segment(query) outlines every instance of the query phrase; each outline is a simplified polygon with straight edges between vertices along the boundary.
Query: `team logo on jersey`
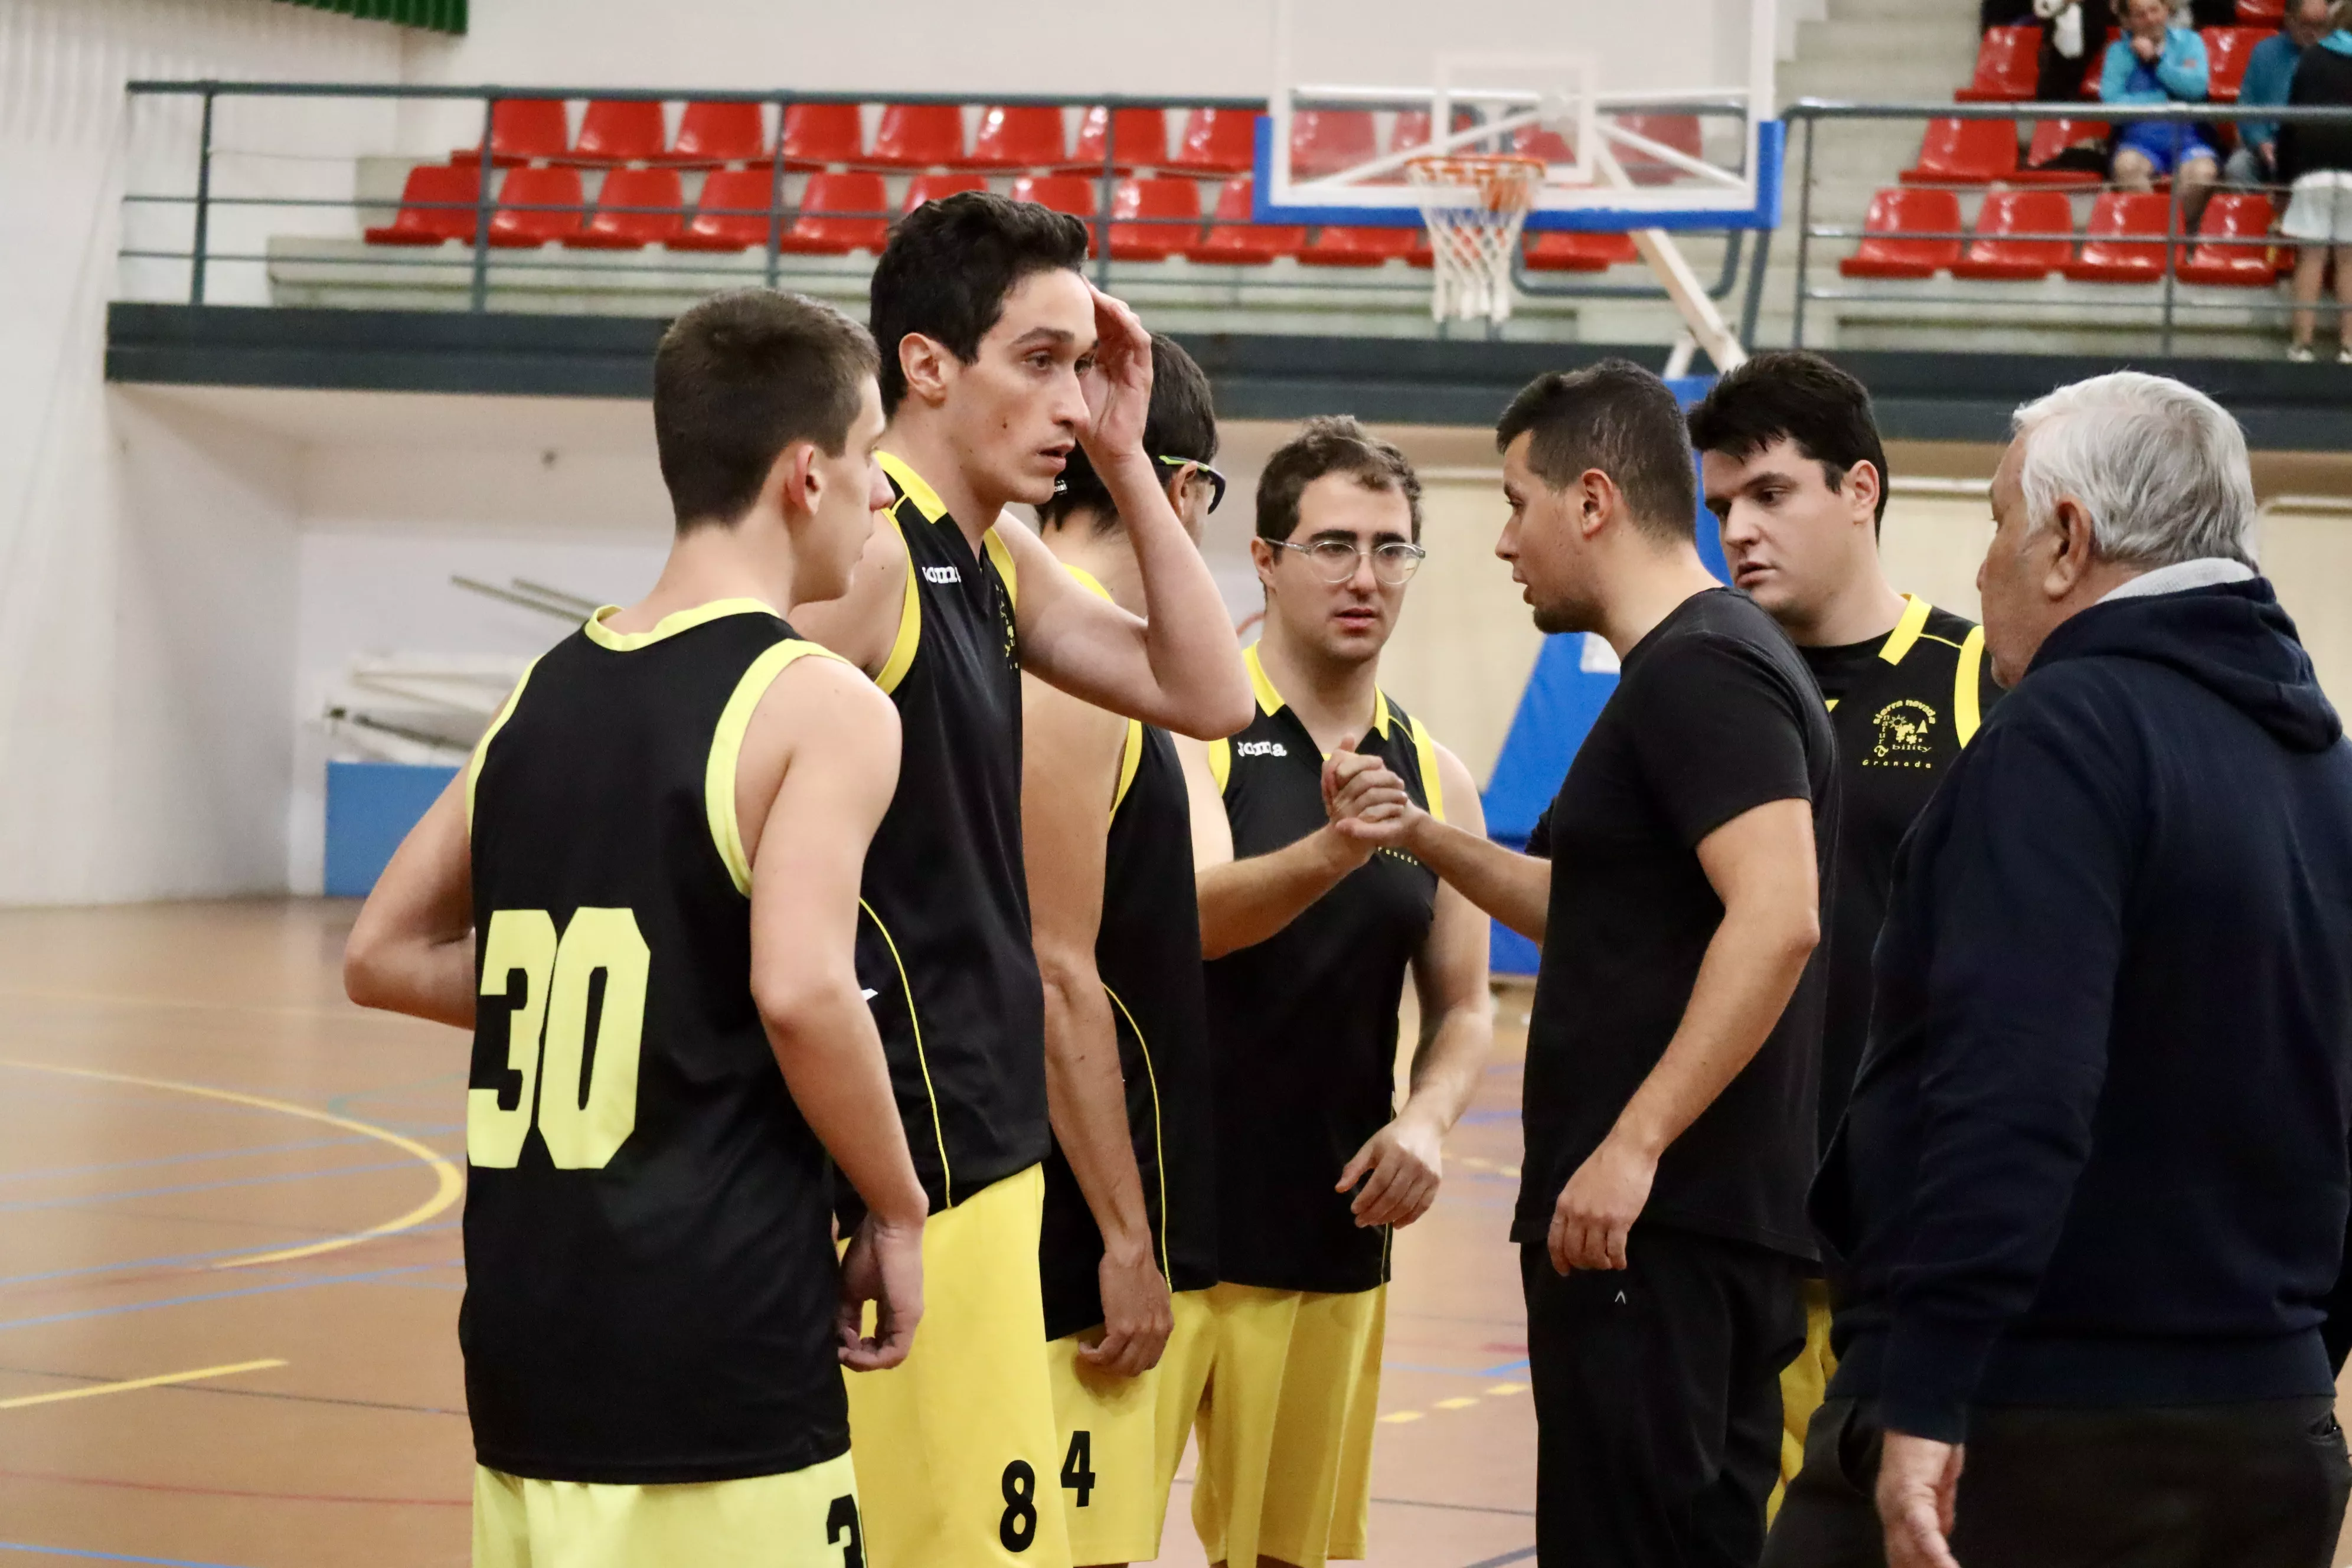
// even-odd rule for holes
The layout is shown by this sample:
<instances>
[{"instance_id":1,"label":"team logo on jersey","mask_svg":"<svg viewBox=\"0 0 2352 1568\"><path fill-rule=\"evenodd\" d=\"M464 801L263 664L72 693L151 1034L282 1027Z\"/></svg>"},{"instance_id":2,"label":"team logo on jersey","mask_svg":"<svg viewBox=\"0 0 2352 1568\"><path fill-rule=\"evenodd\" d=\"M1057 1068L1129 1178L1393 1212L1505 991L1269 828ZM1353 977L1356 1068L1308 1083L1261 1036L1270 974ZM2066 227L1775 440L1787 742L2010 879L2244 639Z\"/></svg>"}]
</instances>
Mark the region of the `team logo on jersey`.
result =
<instances>
[{"instance_id":1,"label":"team logo on jersey","mask_svg":"<svg viewBox=\"0 0 2352 1568\"><path fill-rule=\"evenodd\" d=\"M1924 701L1906 698L1889 703L1874 716L1875 741L1863 763L1863 766L1930 768L1934 765L1930 738L1937 717L1934 709Z\"/></svg>"},{"instance_id":2,"label":"team logo on jersey","mask_svg":"<svg viewBox=\"0 0 2352 1568\"><path fill-rule=\"evenodd\" d=\"M1242 757L1272 756L1283 757L1287 755L1286 748L1282 742L1276 741L1238 742L1234 748L1235 755Z\"/></svg>"},{"instance_id":3,"label":"team logo on jersey","mask_svg":"<svg viewBox=\"0 0 2352 1568\"><path fill-rule=\"evenodd\" d=\"M960 584L961 580L959 569L952 565L940 566L926 566L921 569L923 579L935 585L950 585Z\"/></svg>"}]
</instances>

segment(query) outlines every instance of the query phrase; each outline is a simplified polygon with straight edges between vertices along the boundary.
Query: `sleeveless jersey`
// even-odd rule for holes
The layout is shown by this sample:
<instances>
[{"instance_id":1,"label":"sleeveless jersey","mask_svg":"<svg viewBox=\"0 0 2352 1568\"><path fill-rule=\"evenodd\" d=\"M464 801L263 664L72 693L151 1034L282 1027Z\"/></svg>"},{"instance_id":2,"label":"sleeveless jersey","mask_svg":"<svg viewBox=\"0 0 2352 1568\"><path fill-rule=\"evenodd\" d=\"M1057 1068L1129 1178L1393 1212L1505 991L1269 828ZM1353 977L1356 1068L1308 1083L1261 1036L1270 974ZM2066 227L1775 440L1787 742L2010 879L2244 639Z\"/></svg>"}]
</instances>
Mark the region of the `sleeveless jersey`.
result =
<instances>
[{"instance_id":1,"label":"sleeveless jersey","mask_svg":"<svg viewBox=\"0 0 2352 1568\"><path fill-rule=\"evenodd\" d=\"M1276 1289L1327 1292L1368 1290L1387 1279L1389 1233L1354 1225L1349 1194L1333 1190L1344 1164L1392 1117L1399 1005L1407 966L1428 935L1438 879L1414 857L1384 847L1269 939L1205 964L1216 1121L1219 1273L1225 1281ZM1210 752L1239 860L1281 850L1327 822L1319 788L1322 757L1307 731L1270 682L1253 646L1245 657L1259 705L1250 725ZM1433 744L1425 730L1381 693L1360 750L1384 762L1431 815L1444 816Z\"/></svg>"},{"instance_id":2,"label":"sleeveless jersey","mask_svg":"<svg viewBox=\"0 0 2352 1568\"><path fill-rule=\"evenodd\" d=\"M1819 1134L1824 1151L1845 1109L1864 1043L1870 1013L1872 956L1885 914L1896 847L2000 693L1984 656L1981 627L1908 595L1906 612L1886 638L1863 658L1840 659L1841 650L1801 649L1824 686L1838 748L1842 805L1824 952L1827 974Z\"/></svg>"},{"instance_id":3,"label":"sleeveless jersey","mask_svg":"<svg viewBox=\"0 0 2352 1568\"><path fill-rule=\"evenodd\" d=\"M1201 1289L1216 1283L1215 1181L1205 1006L1187 788L1171 738L1162 730L1129 721L1108 830L1102 916L1096 946L1097 969L1111 1002L1131 1136L1159 1265L1172 1291ZM1100 1234L1068 1162L1056 1147L1048 1158L1040 1259L1048 1340L1077 1332L1104 1321L1097 1269L1104 1250ZM1103 592L1089 575L1074 571L1088 587Z\"/></svg>"},{"instance_id":4,"label":"sleeveless jersey","mask_svg":"<svg viewBox=\"0 0 2352 1568\"><path fill-rule=\"evenodd\" d=\"M877 683L893 698L902 723L898 784L865 862L857 963L884 1043L912 1158L935 1215L1045 1157L1049 1142L1044 1058L1042 990L1031 942L1020 820L1022 705L1011 554L992 530L977 556L934 490L907 465L886 453L880 459L898 498L887 515L907 548L908 566L898 635Z\"/></svg>"},{"instance_id":5,"label":"sleeveless jersey","mask_svg":"<svg viewBox=\"0 0 2352 1568\"><path fill-rule=\"evenodd\" d=\"M648 633L615 634L597 617L537 660L477 750L467 776L479 999L467 1093L467 1289L459 1319L468 1405L480 1464L521 1478L614 1484L700 1482L792 1472L846 1451L847 1413L832 1334L837 1290L826 1154L791 1099L751 993L750 874L736 826L735 763L753 708L780 671L799 657L825 655L758 601L729 599L669 616Z\"/></svg>"}]
</instances>

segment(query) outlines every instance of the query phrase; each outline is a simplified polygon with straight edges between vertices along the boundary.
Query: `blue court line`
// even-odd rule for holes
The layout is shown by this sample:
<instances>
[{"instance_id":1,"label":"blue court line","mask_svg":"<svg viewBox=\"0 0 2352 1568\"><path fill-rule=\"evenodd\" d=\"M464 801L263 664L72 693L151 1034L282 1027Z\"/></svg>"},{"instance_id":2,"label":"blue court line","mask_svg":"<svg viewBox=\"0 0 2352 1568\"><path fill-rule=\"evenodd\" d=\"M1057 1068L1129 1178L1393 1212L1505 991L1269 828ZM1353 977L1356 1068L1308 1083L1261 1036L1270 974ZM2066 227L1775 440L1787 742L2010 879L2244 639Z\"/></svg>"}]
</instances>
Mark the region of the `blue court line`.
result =
<instances>
[{"instance_id":1,"label":"blue court line","mask_svg":"<svg viewBox=\"0 0 2352 1568\"><path fill-rule=\"evenodd\" d=\"M110 1306L0 1321L0 1331L105 1316L128 1314L198 1302L306 1289L331 1284L362 1282L454 1266L446 1263L402 1266L349 1274L327 1276Z\"/></svg>"},{"instance_id":2,"label":"blue court line","mask_svg":"<svg viewBox=\"0 0 2352 1568\"><path fill-rule=\"evenodd\" d=\"M1537 1549L1532 1546L1487 1558L1467 1565L1467 1568L1504 1568L1507 1564L1517 1563L1536 1558Z\"/></svg>"},{"instance_id":3,"label":"blue court line","mask_svg":"<svg viewBox=\"0 0 2352 1568\"><path fill-rule=\"evenodd\" d=\"M47 1281L71 1277L199 1263L220 1258L282 1249L279 1244L257 1246L251 1245L104 1263L0 1278L0 1287ZM425 1235L458 1228L462 1220L446 1220L397 1233L401 1237ZM342 1232L330 1231L318 1233L321 1237L332 1237ZM281 1246L303 1246L299 1239Z\"/></svg>"},{"instance_id":4,"label":"blue court line","mask_svg":"<svg viewBox=\"0 0 2352 1568\"><path fill-rule=\"evenodd\" d=\"M463 1082L470 1077L469 1069L458 1068L416 1080L371 1089L350 1091L336 1095L326 1103L326 1110L334 1114L350 1115L349 1106L353 1102L416 1091L456 1081Z\"/></svg>"},{"instance_id":5,"label":"blue court line","mask_svg":"<svg viewBox=\"0 0 2352 1568\"><path fill-rule=\"evenodd\" d=\"M101 1163L24 1171L0 1172L0 1184L79 1175L108 1171L132 1169L310 1151L340 1145L365 1143L373 1141L358 1135L281 1144L241 1147L137 1160Z\"/></svg>"},{"instance_id":6,"label":"blue court line","mask_svg":"<svg viewBox=\"0 0 2352 1568\"><path fill-rule=\"evenodd\" d=\"M0 1205L0 1214L78 1207L145 1197L312 1180L325 1177L415 1168L415 1161L406 1160L226 1180L87 1194L74 1197L37 1200L18 1200Z\"/></svg>"},{"instance_id":7,"label":"blue court line","mask_svg":"<svg viewBox=\"0 0 2352 1568\"><path fill-rule=\"evenodd\" d=\"M137 1564L159 1565L163 1568L238 1568L231 1564L125 1554L82 1549L0 1541L0 1551L38 1553Z\"/></svg>"},{"instance_id":8,"label":"blue court line","mask_svg":"<svg viewBox=\"0 0 2352 1568\"><path fill-rule=\"evenodd\" d=\"M1496 1376L1513 1372L1528 1370L1530 1363L1526 1357L1505 1363L1481 1370L1477 1376Z\"/></svg>"}]
</instances>

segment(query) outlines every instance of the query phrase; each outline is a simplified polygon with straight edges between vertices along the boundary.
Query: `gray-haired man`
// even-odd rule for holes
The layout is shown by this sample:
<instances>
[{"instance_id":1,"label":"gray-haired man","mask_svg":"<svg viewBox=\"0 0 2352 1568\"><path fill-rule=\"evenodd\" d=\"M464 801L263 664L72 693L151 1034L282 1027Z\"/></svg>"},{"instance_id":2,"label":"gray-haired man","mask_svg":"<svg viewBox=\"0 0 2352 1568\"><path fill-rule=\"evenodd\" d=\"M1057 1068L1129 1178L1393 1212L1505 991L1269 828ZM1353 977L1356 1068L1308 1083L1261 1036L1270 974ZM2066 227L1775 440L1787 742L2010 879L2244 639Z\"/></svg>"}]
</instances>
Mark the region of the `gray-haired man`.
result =
<instances>
[{"instance_id":1,"label":"gray-haired man","mask_svg":"<svg viewBox=\"0 0 2352 1568\"><path fill-rule=\"evenodd\" d=\"M1952 769L1903 849L1876 959L1874 1022L1849 1110L1813 1194L1813 1215L1842 1261L1833 1334L1842 1363L1765 1553L1767 1565L2019 1568L2097 1563L2326 1568L2352 1484L2318 1326L2344 1244L2352 1102L2352 750L2270 584L2252 570L2253 502L2242 433L2211 399L2164 378L2121 373L2071 385L2021 410L1991 490L1998 529L1979 577L1996 674L2014 688Z\"/></svg>"}]
</instances>

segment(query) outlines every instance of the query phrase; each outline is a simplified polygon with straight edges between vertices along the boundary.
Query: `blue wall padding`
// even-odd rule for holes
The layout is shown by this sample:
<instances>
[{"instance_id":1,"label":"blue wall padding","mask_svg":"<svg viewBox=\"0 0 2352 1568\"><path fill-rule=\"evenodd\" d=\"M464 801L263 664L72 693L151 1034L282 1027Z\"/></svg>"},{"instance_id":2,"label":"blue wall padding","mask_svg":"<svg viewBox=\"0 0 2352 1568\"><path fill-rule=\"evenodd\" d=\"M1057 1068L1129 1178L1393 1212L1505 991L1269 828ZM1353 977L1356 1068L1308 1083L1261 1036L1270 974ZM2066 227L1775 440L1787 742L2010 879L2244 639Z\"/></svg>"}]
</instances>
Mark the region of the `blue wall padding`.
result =
<instances>
[{"instance_id":1,"label":"blue wall padding","mask_svg":"<svg viewBox=\"0 0 2352 1568\"><path fill-rule=\"evenodd\" d=\"M457 770L452 767L369 762L331 762L328 765L323 891L332 897L362 897L369 893L403 839L444 790Z\"/></svg>"},{"instance_id":2,"label":"blue wall padding","mask_svg":"<svg viewBox=\"0 0 2352 1568\"><path fill-rule=\"evenodd\" d=\"M1616 684L1615 673L1582 669L1584 634L1564 634L1545 638L1482 799L1489 837L1514 849L1522 847L1538 818L1557 793L1571 759ZM1540 953L1535 943L1496 923L1491 931L1490 967L1496 973L1533 974ZM1720 579L1728 579L1717 526L1702 506L1695 523L1697 550L1707 569ZM1684 377L1667 383L1685 409L1699 400L1713 384L1714 377Z\"/></svg>"}]
</instances>

